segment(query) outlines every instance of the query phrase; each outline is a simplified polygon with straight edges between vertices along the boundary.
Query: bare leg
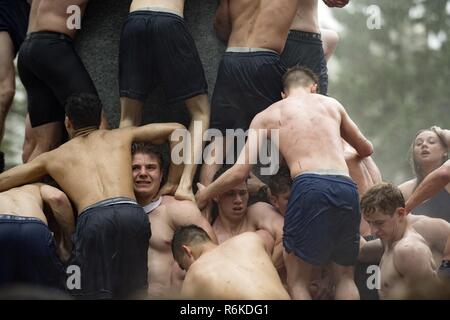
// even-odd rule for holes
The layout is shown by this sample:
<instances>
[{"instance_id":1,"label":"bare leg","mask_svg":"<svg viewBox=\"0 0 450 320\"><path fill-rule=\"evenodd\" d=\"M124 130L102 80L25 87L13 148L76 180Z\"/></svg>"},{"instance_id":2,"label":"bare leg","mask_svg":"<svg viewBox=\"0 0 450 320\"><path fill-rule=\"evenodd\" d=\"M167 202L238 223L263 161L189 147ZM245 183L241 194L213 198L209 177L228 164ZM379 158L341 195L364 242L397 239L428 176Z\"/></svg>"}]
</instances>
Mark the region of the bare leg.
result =
<instances>
[{"instance_id":1,"label":"bare leg","mask_svg":"<svg viewBox=\"0 0 450 320\"><path fill-rule=\"evenodd\" d=\"M33 151L36 147L36 140L34 136L33 138L31 125L30 121L28 112L25 119L25 135L24 139L23 148L22 159L23 163L27 163L28 162Z\"/></svg>"},{"instance_id":2,"label":"bare leg","mask_svg":"<svg viewBox=\"0 0 450 320\"><path fill-rule=\"evenodd\" d=\"M14 98L15 92L15 71L13 62L14 58L13 44L8 33L6 32L0 32L0 146L3 139L5 129L5 125L6 117L8 113Z\"/></svg>"},{"instance_id":3,"label":"bare leg","mask_svg":"<svg viewBox=\"0 0 450 320\"><path fill-rule=\"evenodd\" d=\"M351 267L345 266L341 266L333 262L333 269L335 277L336 285L335 300L360 300L359 292L354 281L354 267L350 266Z\"/></svg>"},{"instance_id":4,"label":"bare leg","mask_svg":"<svg viewBox=\"0 0 450 320\"><path fill-rule=\"evenodd\" d=\"M297 300L311 300L312 298L309 289L310 284L313 277L314 266L297 257L294 253L287 253L284 249L283 256L286 268L287 276L287 282L290 294L292 299Z\"/></svg>"},{"instance_id":5,"label":"bare leg","mask_svg":"<svg viewBox=\"0 0 450 320\"><path fill-rule=\"evenodd\" d=\"M121 128L133 126L139 126L141 123L142 114L142 110L144 103L141 101L123 97L119 100L121 100L121 114L120 123L119 127Z\"/></svg>"},{"instance_id":6,"label":"bare leg","mask_svg":"<svg viewBox=\"0 0 450 320\"><path fill-rule=\"evenodd\" d=\"M203 94L186 100L186 105L191 116L191 122L189 127L189 131L191 138L191 151L189 163L185 163L183 173L180 182L180 184L175 194L175 198L179 200L190 200L195 202L195 198L192 191L192 183L196 172L197 164L202 163L203 137L204 133L209 127L210 108L207 95ZM198 130L194 130L197 126Z\"/></svg>"},{"instance_id":7,"label":"bare leg","mask_svg":"<svg viewBox=\"0 0 450 320\"><path fill-rule=\"evenodd\" d=\"M62 122L54 122L36 127L31 129L31 133L32 139L34 139L36 143L34 148L29 157L28 161L31 161L39 155L45 152L47 152L56 148L61 144L62 140L62 134L65 129Z\"/></svg>"}]
</instances>

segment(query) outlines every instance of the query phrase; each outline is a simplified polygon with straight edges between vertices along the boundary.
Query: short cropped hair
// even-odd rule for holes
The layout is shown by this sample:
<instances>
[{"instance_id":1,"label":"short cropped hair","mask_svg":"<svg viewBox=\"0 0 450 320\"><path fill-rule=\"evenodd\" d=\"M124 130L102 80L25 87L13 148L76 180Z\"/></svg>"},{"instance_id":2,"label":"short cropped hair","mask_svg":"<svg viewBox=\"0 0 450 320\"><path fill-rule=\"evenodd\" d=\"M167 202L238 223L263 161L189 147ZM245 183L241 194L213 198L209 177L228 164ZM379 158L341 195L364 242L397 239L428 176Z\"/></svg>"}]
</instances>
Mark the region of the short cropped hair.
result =
<instances>
[{"instance_id":1,"label":"short cropped hair","mask_svg":"<svg viewBox=\"0 0 450 320\"><path fill-rule=\"evenodd\" d=\"M317 84L319 80L316 74L308 68L299 66L295 66L289 69L284 75L282 79L283 87L284 92L288 91L292 87L308 87L314 84Z\"/></svg>"},{"instance_id":2,"label":"short cropped hair","mask_svg":"<svg viewBox=\"0 0 450 320\"><path fill-rule=\"evenodd\" d=\"M290 171L286 165L282 165L281 167L280 165L279 171L274 175L270 176L268 182L268 186L272 194L276 196L281 194L289 190L292 184L292 179L290 175Z\"/></svg>"},{"instance_id":3,"label":"short cropped hair","mask_svg":"<svg viewBox=\"0 0 450 320\"><path fill-rule=\"evenodd\" d=\"M172 251L174 258L179 263L185 254L182 248L183 245L187 245L192 246L200 244L207 242L211 242L211 239L204 229L195 225L189 225L183 226L177 228L174 233L172 240Z\"/></svg>"},{"instance_id":4,"label":"short cropped hair","mask_svg":"<svg viewBox=\"0 0 450 320\"><path fill-rule=\"evenodd\" d=\"M94 94L86 93L77 93L70 96L67 100L65 106L65 111L67 116L71 122L75 130L76 130L88 127L99 127L101 119L102 104L98 96Z\"/></svg>"},{"instance_id":5,"label":"short cropped hair","mask_svg":"<svg viewBox=\"0 0 450 320\"><path fill-rule=\"evenodd\" d=\"M139 153L156 156L157 160L162 171L163 169L163 152L161 147L147 142L133 142L131 149L132 156L133 156L138 153Z\"/></svg>"},{"instance_id":6,"label":"short cropped hair","mask_svg":"<svg viewBox=\"0 0 450 320\"><path fill-rule=\"evenodd\" d=\"M390 183L379 183L370 188L363 196L361 200L361 210L363 214L371 214L378 210L381 211L385 214L392 216L397 208L402 207L400 208L405 208L405 201L402 193L399 188Z\"/></svg>"}]
</instances>

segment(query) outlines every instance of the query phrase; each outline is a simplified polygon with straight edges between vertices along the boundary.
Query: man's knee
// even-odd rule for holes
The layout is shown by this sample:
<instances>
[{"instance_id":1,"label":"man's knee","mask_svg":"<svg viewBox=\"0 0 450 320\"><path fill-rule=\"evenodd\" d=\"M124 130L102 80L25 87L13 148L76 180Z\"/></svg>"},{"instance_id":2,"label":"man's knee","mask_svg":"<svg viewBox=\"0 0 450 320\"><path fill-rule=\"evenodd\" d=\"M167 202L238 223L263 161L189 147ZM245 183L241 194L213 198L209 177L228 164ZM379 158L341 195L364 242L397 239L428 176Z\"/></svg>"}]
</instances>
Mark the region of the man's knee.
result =
<instances>
[{"instance_id":1,"label":"man's knee","mask_svg":"<svg viewBox=\"0 0 450 320\"><path fill-rule=\"evenodd\" d=\"M9 110L15 95L15 87L9 84L5 84L7 85L0 85L0 104L1 112L8 112Z\"/></svg>"}]
</instances>

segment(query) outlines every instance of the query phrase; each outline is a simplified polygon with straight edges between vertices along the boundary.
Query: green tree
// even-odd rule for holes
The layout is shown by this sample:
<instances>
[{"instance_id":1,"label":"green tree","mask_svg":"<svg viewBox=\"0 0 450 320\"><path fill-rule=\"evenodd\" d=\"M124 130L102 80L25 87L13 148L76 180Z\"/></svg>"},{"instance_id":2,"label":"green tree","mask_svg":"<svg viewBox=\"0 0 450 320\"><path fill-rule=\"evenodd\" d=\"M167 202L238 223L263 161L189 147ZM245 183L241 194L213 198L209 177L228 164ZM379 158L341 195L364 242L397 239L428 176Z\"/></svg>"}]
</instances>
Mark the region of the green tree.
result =
<instances>
[{"instance_id":1,"label":"green tree","mask_svg":"<svg viewBox=\"0 0 450 320\"><path fill-rule=\"evenodd\" d=\"M330 94L340 100L363 131L374 142L375 152L374 157L382 172L384 179L399 183L412 176L408 160L408 151L415 133L420 129L435 125L450 128L450 55L449 33L450 19L450 1L440 0L393 1L389 0L353 0L346 10L333 10L334 16L344 26L337 52L338 68L335 80L330 86ZM377 19L381 19L381 29L373 28ZM377 7L381 15L377 16Z\"/></svg>"}]
</instances>

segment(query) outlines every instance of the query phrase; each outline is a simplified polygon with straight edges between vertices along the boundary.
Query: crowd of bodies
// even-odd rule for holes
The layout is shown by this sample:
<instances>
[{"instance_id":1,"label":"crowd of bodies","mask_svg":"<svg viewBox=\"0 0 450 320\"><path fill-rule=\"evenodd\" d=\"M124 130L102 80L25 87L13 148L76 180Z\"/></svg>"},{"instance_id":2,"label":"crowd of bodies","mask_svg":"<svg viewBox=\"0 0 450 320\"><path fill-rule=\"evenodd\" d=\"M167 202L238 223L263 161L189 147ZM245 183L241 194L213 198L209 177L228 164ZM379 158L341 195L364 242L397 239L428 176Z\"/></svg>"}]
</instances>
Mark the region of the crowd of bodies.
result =
<instances>
[{"instance_id":1,"label":"crowd of bodies","mask_svg":"<svg viewBox=\"0 0 450 320\"><path fill-rule=\"evenodd\" d=\"M337 100L327 96L327 61L339 40L333 31L318 29L318 0L220 0L214 23L217 36L228 44L221 61L210 106L204 71L194 42L183 18L184 0L133 0L122 30L119 57L119 78L121 113L119 129L109 129L95 86L72 45L76 30L67 29L67 6L78 5L84 13L88 0L45 0L19 1L0 0L0 126L3 133L6 114L14 96L14 58L18 51L18 72L29 96L23 164L0 173L0 285L18 283L59 289L73 296L86 299L137 298L262 299L363 299L363 288L355 283L355 265L379 265L376 291L381 299L449 298L450 256L450 164L448 157L450 131L436 127L418 132L411 147L416 177L398 187L384 182L372 156L373 147ZM234 166L222 166L217 152L211 164L202 164L195 197L193 191L196 162L204 146L199 140L191 147L190 161L178 165L164 159L161 144L168 143L172 149L177 143L168 139L175 130L187 128L177 123L141 124L141 112L148 94L157 86L162 86L167 103L184 102L191 117L190 133L196 120L202 122L202 129L253 129ZM279 150L283 159L280 169L264 184L253 174L249 159L258 153L262 138L271 138L269 129L279 131ZM80 268L80 285L69 286L69 266ZM323 0L330 7L344 7L349 0ZM217 136L210 144L220 146L225 142ZM268 134L258 138L257 131Z\"/></svg>"}]
</instances>

